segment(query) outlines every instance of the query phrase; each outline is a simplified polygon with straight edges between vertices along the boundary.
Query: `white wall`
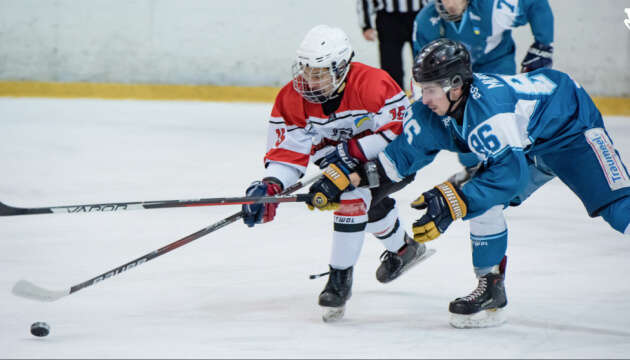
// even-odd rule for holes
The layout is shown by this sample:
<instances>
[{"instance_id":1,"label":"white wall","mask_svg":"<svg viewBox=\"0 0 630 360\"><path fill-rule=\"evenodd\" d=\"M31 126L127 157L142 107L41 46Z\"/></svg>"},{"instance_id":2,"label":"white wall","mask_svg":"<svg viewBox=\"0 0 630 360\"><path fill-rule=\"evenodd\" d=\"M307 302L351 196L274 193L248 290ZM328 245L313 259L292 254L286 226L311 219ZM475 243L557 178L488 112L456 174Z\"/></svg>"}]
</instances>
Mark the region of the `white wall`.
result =
<instances>
[{"instance_id":1,"label":"white wall","mask_svg":"<svg viewBox=\"0 0 630 360\"><path fill-rule=\"evenodd\" d=\"M378 66L376 44L364 41L358 28L354 0L267 0L207 0L118 0L0 0L0 80L17 80L187 84L250 85L280 86L288 80L294 51L307 30L320 22L342 27L351 37L357 52L357 59L371 65ZM570 73L594 95L630 95L630 31L623 24L625 7L630 7L630 0L550 0L555 16L556 44L555 67ZM528 26L516 30L519 63L532 40ZM411 56L407 55L406 62L409 68Z\"/></svg>"}]
</instances>

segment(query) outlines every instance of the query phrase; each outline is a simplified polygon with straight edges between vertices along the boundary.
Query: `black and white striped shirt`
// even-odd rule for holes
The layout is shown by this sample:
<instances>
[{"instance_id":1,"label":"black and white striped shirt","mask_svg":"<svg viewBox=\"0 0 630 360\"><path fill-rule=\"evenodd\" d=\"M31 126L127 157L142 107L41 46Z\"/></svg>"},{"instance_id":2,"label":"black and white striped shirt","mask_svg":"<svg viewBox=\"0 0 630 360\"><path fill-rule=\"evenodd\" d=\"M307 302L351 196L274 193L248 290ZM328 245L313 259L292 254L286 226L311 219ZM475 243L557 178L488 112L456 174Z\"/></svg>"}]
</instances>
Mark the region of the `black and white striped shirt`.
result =
<instances>
[{"instance_id":1,"label":"black and white striped shirt","mask_svg":"<svg viewBox=\"0 0 630 360\"><path fill-rule=\"evenodd\" d=\"M361 29L366 29L374 27L371 15L379 11L383 11L389 13L405 13L412 12L416 13L421 10L422 6L430 0L357 0L357 12Z\"/></svg>"}]
</instances>

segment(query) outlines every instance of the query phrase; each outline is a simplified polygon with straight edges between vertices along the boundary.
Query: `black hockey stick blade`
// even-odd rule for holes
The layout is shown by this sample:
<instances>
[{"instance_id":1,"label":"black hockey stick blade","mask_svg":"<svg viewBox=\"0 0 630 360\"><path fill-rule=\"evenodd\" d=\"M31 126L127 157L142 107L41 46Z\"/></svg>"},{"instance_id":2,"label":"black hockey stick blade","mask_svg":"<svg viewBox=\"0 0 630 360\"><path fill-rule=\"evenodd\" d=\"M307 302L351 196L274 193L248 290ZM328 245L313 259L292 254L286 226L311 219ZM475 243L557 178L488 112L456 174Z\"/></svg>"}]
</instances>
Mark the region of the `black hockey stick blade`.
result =
<instances>
[{"instance_id":1,"label":"black hockey stick blade","mask_svg":"<svg viewBox=\"0 0 630 360\"><path fill-rule=\"evenodd\" d=\"M0 202L0 216L24 215L33 214L37 214L52 213L53 211L49 208L22 208L10 206Z\"/></svg>"}]
</instances>

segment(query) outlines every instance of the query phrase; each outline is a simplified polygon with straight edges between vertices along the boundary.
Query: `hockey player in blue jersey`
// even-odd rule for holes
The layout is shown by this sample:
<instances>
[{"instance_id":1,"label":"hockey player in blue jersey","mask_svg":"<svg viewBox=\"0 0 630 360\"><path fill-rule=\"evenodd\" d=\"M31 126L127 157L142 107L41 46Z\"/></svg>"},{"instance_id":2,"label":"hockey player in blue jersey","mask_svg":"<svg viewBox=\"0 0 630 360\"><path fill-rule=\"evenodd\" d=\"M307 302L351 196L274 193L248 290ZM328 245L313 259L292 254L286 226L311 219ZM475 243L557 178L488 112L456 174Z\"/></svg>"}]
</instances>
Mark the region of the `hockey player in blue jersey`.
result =
<instances>
[{"instance_id":1,"label":"hockey player in blue jersey","mask_svg":"<svg viewBox=\"0 0 630 360\"><path fill-rule=\"evenodd\" d=\"M378 155L379 170L383 178L396 182L430 164L440 150L475 154L482 164L467 182L458 185L447 181L424 193L412 203L412 207L427 210L413 225L414 240L424 242L435 239L456 219L473 219L493 208L519 204L538 188L556 176L580 198L591 217L600 216L619 232L630 235L630 177L604 126L602 116L585 90L565 73L549 69L542 69L524 74L510 76L473 73L468 50L460 43L446 39L439 39L426 45L414 60L413 76L422 91L422 100L414 103L405 121L404 132ZM479 282L477 288L469 295L450 302L451 324L456 327L480 327L498 325L505 320L502 311L507 304L504 283L507 239L502 237L484 239L484 246L476 246L473 238L473 261Z\"/></svg>"},{"instance_id":2,"label":"hockey player in blue jersey","mask_svg":"<svg viewBox=\"0 0 630 360\"><path fill-rule=\"evenodd\" d=\"M413 41L414 57L428 43L439 38L448 38L463 43L470 52L473 72L508 74L512 75L516 73L515 54L515 44L511 34L511 29L529 23L535 40L521 64L521 73L552 65L553 41L553 15L547 0L435 0L424 8L417 16L414 24Z\"/></svg>"},{"instance_id":3,"label":"hockey player in blue jersey","mask_svg":"<svg viewBox=\"0 0 630 360\"><path fill-rule=\"evenodd\" d=\"M552 44L554 36L553 15L547 0L436 0L421 11L416 17L413 34L413 49L415 55L428 43L439 38L448 38L462 43L468 50L471 55L472 68L474 72L516 75L515 46L511 32L513 28L529 23L535 40L521 65L521 72L532 71L539 68L552 66ZM487 239L503 238L506 242L508 238L507 224L501 207L495 207L470 223L470 237L474 244L481 245L485 244ZM449 179L465 179L479 162L473 153L459 153L458 157L465 169ZM483 264L476 263L477 272L484 272Z\"/></svg>"}]
</instances>

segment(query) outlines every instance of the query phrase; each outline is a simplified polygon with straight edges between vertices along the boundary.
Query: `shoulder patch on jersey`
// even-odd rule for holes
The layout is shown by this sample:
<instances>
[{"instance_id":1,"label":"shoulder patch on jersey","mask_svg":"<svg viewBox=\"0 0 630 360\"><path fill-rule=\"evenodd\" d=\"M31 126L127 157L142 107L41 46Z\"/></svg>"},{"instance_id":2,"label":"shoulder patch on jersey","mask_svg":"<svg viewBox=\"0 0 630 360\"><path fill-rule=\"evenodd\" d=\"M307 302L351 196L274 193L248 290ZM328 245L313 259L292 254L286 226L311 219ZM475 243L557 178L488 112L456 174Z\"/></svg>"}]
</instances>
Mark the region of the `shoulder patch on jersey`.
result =
<instances>
[{"instance_id":1,"label":"shoulder patch on jersey","mask_svg":"<svg viewBox=\"0 0 630 360\"><path fill-rule=\"evenodd\" d=\"M362 126L366 121L370 120L370 117L366 115L365 116L358 118L354 120L355 126L358 128Z\"/></svg>"}]
</instances>

